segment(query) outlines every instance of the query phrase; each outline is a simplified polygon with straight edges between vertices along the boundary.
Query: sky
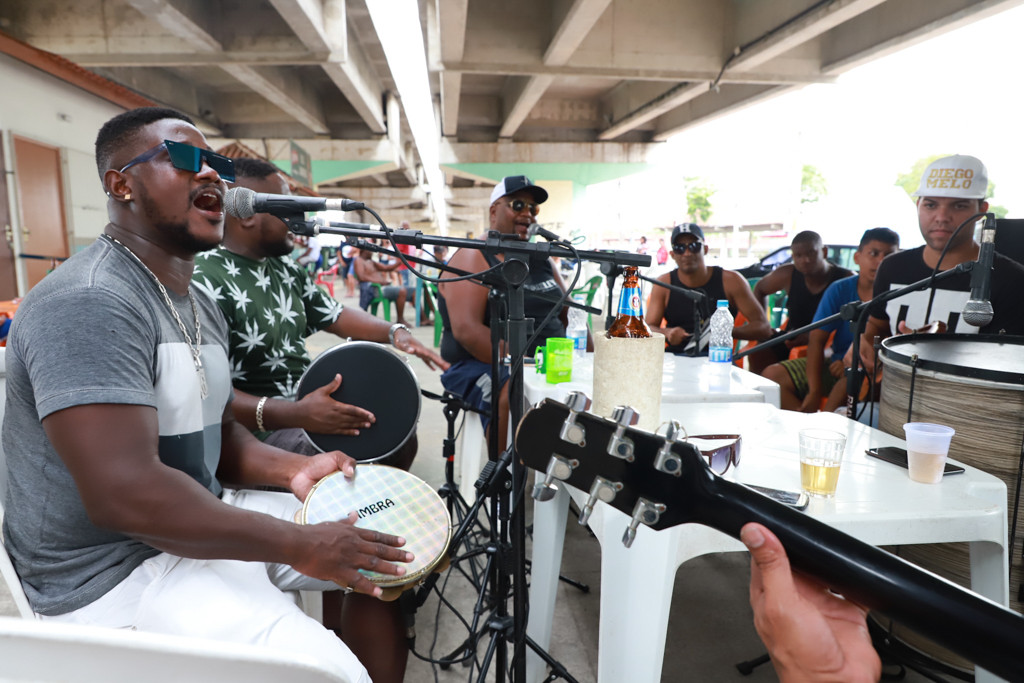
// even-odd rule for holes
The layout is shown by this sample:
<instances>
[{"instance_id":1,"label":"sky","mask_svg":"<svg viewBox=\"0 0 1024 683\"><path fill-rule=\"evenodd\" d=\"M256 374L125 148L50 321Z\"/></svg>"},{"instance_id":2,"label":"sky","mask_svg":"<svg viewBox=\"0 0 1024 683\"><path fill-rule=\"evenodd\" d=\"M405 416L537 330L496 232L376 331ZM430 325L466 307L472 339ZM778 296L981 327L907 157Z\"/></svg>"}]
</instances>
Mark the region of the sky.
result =
<instances>
[{"instance_id":1,"label":"sky","mask_svg":"<svg viewBox=\"0 0 1024 683\"><path fill-rule=\"evenodd\" d=\"M983 160L996 187L992 202L1009 208L1008 218L1024 217L1024 122L1021 85L1024 74L1024 9L1022 5L905 49L843 74L835 84L809 86L691 128L670 140L652 158L656 166L651 172L619 180L617 186L632 198L612 219L626 232L646 232L646 226L673 224L685 219L686 205L682 178L697 177L714 187L712 224L746 224L780 221L794 229L815 229L832 242L828 233L859 234L868 227L887 224L910 240L918 239L913 205L894 181L920 158L938 154L971 154ZM813 165L824 175L829 192L827 199L809 210L799 211L800 170L804 164ZM592 187L593 196L607 199L610 188Z\"/></svg>"}]
</instances>

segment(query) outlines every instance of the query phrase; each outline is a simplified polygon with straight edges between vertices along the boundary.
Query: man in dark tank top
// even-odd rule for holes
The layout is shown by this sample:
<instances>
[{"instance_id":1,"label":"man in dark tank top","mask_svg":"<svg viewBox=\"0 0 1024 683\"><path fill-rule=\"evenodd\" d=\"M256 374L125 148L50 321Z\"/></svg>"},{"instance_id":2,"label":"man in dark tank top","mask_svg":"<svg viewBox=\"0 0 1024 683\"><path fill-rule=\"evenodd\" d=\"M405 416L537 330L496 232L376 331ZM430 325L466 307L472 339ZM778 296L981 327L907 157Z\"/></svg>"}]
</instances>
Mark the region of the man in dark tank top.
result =
<instances>
[{"instance_id":1,"label":"man in dark tank top","mask_svg":"<svg viewBox=\"0 0 1024 683\"><path fill-rule=\"evenodd\" d=\"M763 305L769 295L778 291L787 291L787 322L776 332L776 336L788 330L795 330L810 323L826 288L835 281L853 275L851 271L831 263L827 259L827 249L818 233L811 231L802 231L792 239L792 263L781 266L758 281L754 288L754 295ZM768 365L787 359L793 347L807 345L809 336L804 334L766 350L755 352L749 356L751 371L761 374Z\"/></svg>"},{"instance_id":2,"label":"man in dark tank top","mask_svg":"<svg viewBox=\"0 0 1024 683\"><path fill-rule=\"evenodd\" d=\"M692 222L674 226L671 239L671 257L677 268L656 278L661 282L703 293L705 298L698 301L664 287L654 287L649 298L645 320L652 329L666 336L667 352L707 355L707 341L705 332L700 332L701 344L687 348L695 329L700 329L706 325L714 311L718 300L727 299L734 319L739 312L747 318L747 324L734 328L733 335L735 339L758 340L768 338L772 332L764 310L754 297L745 279L737 273L714 266L709 268L704 261L708 250L702 229Z\"/></svg>"}]
</instances>

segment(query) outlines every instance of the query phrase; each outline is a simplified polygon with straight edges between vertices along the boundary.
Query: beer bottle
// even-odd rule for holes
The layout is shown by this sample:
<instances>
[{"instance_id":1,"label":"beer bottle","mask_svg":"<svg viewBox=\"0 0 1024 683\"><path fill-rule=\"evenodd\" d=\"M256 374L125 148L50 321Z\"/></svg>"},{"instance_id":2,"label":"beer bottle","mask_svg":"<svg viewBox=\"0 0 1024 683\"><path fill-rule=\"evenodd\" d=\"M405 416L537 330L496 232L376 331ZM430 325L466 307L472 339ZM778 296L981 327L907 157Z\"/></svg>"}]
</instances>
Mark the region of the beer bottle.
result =
<instances>
[{"instance_id":1,"label":"beer bottle","mask_svg":"<svg viewBox=\"0 0 1024 683\"><path fill-rule=\"evenodd\" d=\"M623 269L624 279L621 291L617 316L606 332L606 338L647 338L652 336L650 329L643 317L643 305L638 275L638 266L628 266Z\"/></svg>"}]
</instances>

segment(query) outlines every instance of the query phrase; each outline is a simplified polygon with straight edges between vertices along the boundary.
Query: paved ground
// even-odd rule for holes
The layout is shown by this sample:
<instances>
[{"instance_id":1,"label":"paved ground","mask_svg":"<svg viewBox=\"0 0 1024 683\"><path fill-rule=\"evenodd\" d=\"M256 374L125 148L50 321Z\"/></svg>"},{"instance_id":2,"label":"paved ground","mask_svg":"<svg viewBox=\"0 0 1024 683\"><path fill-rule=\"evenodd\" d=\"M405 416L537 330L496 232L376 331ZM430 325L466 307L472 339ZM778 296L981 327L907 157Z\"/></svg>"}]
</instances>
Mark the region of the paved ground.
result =
<instances>
[{"instance_id":1,"label":"paved ground","mask_svg":"<svg viewBox=\"0 0 1024 683\"><path fill-rule=\"evenodd\" d=\"M764 650L753 629L747 600L748 562L745 553L726 553L697 558L685 564L677 573L664 664L663 681L773 681L777 679L769 664L758 668L751 677L742 677L733 666L738 662L756 657ZM578 682L596 681L600 577L599 570L600 545L589 533L570 520L561 574L590 586L587 593L561 582L558 596L551 653ZM455 571L448 573L443 598L455 608L438 607L441 601L433 596L416 612L416 651L422 655L440 657L449 653L467 638L467 630L460 621L471 621L472 606L478 595ZM418 431L420 450L412 471L437 489L445 480L441 450L446 427L441 404L424 398ZM412 660L406 679L409 683L478 680L478 672L459 663L445 670L424 661ZM423 389L441 393L439 375L414 358L411 363ZM339 340L323 333L312 336L308 343L314 355L334 345ZM6 589L0 586L0 615L16 614ZM427 345L433 342L433 327L420 327L413 332ZM482 661L488 638L483 638L475 658ZM489 668L486 680L495 680L495 666ZM912 674L903 680L911 682L926 680ZM356 304L337 292L347 304Z\"/></svg>"}]
</instances>

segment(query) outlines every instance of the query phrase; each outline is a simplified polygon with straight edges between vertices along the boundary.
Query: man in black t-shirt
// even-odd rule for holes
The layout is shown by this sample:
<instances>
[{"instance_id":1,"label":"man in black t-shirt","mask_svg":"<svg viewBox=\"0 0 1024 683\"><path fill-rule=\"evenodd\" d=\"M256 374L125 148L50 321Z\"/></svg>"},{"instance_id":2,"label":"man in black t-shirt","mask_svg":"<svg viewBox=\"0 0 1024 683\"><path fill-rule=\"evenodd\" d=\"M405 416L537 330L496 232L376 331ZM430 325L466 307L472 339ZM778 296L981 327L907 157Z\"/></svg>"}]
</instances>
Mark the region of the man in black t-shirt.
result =
<instances>
[{"instance_id":1,"label":"man in black t-shirt","mask_svg":"<svg viewBox=\"0 0 1024 683\"><path fill-rule=\"evenodd\" d=\"M811 322L827 286L838 280L853 275L851 271L829 262L827 258L827 249L818 233L811 231L803 231L794 236L791 244L792 254L792 263L781 266L758 281L754 288L754 296L766 306L768 295L778 291L787 291L787 322L775 335L801 328ZM760 374L770 365L788 358L792 347L808 345L809 335L805 333L765 350L752 353L749 357L751 371Z\"/></svg>"},{"instance_id":2,"label":"man in black t-shirt","mask_svg":"<svg viewBox=\"0 0 1024 683\"><path fill-rule=\"evenodd\" d=\"M986 212L987 172L981 161L972 156L955 155L938 159L928 166L916 191L919 225L926 244L921 247L894 254L884 260L879 268L874 285L874 295L918 281L931 275L944 248L948 247L939 271L945 271L965 262L977 259L980 247L973 239L973 216ZM860 348L864 369L872 370L874 366L873 339L911 332L934 322L939 331L951 333L1024 334L1024 298L1020 296L1024 283L1024 266L997 253L993 264L991 298L994 314L992 321L980 329L967 324L961 319L961 313L970 296L970 273L963 273L937 283L929 315L925 318L931 294L928 290L914 292L872 307ZM954 236L955 230L966 221L970 222Z\"/></svg>"},{"instance_id":3,"label":"man in black t-shirt","mask_svg":"<svg viewBox=\"0 0 1024 683\"><path fill-rule=\"evenodd\" d=\"M743 313L748 323L734 329L733 338L748 340L764 340L772 333L764 310L755 299L749 286L740 274L716 266L709 268L704 261L708 250L702 229L694 223L685 223L673 227L671 254L677 268L658 277L658 281L705 294L705 298L697 302L681 293L662 287L654 287L649 298L645 319L651 329L665 334L667 345L666 352L680 354L707 355L708 334L706 328L718 300L727 298L731 314ZM687 349L695 330L698 326L701 331L700 348Z\"/></svg>"}]
</instances>

